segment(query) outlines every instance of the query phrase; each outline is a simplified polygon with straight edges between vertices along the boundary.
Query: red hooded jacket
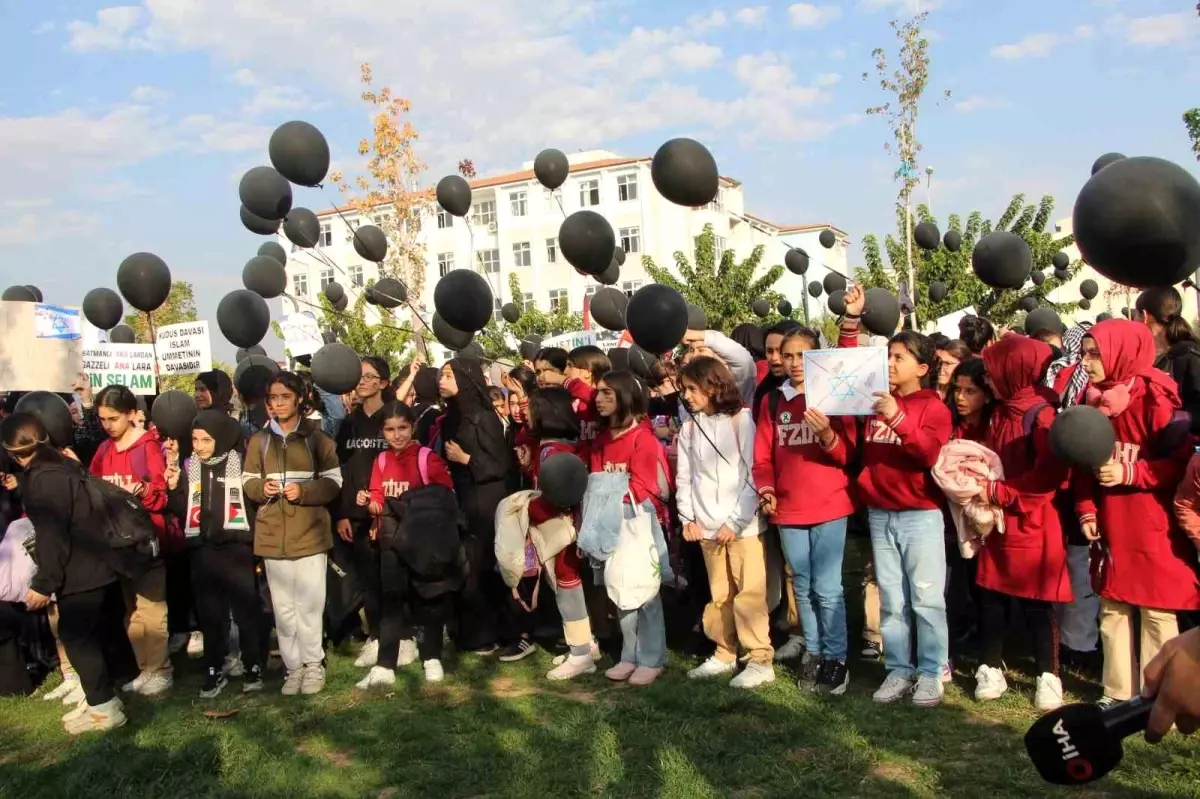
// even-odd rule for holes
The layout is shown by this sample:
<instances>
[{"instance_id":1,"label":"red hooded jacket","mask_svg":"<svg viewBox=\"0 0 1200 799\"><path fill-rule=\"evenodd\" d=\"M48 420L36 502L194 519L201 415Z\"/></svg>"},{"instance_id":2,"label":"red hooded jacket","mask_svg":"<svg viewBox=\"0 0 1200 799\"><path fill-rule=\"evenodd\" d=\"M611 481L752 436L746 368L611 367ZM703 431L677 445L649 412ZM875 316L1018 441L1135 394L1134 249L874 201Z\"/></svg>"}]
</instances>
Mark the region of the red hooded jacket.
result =
<instances>
[{"instance_id":1,"label":"red hooded jacket","mask_svg":"<svg viewBox=\"0 0 1200 799\"><path fill-rule=\"evenodd\" d=\"M382 506L387 499L399 497L411 487L419 487L425 485L421 475L419 453L422 448L415 441L404 449L398 452L390 448L380 453L374 460L372 464L369 487L372 502ZM454 485L445 462L430 449L427 459L427 471L430 484L440 484L452 489Z\"/></svg>"},{"instance_id":2,"label":"red hooded jacket","mask_svg":"<svg viewBox=\"0 0 1200 799\"><path fill-rule=\"evenodd\" d=\"M155 431L148 430L125 450L119 450L111 438L103 441L93 457L89 469L91 474L128 490L138 483L145 485L140 498L143 505L149 513L157 532L160 544L164 549L168 548L166 525L164 514L167 504L168 496L165 474L166 462L163 454L161 441Z\"/></svg>"},{"instance_id":3,"label":"red hooded jacket","mask_svg":"<svg viewBox=\"0 0 1200 799\"><path fill-rule=\"evenodd\" d=\"M886 420L877 415L867 417L862 455L863 465L857 484L863 500L868 507L892 511L940 509L945 496L933 481L930 471L943 447L950 438L952 423L950 411L934 389L923 389L906 396L893 395L900 409L892 419Z\"/></svg>"},{"instance_id":4,"label":"red hooded jacket","mask_svg":"<svg viewBox=\"0 0 1200 799\"><path fill-rule=\"evenodd\" d=\"M589 453L590 471L628 472L630 476L630 490L635 500L639 503L650 500L661 519L666 519L666 504L672 494L672 478L665 451L655 435L648 419L643 419L640 423L614 438L610 429L603 429L593 441Z\"/></svg>"}]
</instances>

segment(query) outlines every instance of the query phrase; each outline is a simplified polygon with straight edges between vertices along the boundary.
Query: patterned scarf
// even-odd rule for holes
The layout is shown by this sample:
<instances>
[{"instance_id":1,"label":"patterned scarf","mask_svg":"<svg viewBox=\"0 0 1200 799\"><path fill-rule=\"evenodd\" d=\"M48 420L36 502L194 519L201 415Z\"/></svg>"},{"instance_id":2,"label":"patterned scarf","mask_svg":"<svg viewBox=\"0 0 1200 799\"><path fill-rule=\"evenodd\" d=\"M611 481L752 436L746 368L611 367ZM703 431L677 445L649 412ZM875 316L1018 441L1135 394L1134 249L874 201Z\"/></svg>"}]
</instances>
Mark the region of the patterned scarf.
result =
<instances>
[{"instance_id":1,"label":"patterned scarf","mask_svg":"<svg viewBox=\"0 0 1200 799\"><path fill-rule=\"evenodd\" d=\"M1063 335L1062 354L1049 365L1044 383L1053 389L1059 374L1064 370L1080 363L1082 356L1081 348L1083 339L1091 328L1091 322L1079 322ZM1078 404L1083 401L1088 380L1086 372L1080 367L1075 369L1066 388L1062 393L1061 407L1065 408Z\"/></svg>"},{"instance_id":2,"label":"patterned scarf","mask_svg":"<svg viewBox=\"0 0 1200 799\"><path fill-rule=\"evenodd\" d=\"M192 457L187 460L186 465L188 484L188 507L186 519L185 536L191 538L199 537L201 512L203 498L202 475L202 463L213 468L225 462L224 518L222 522L223 529L228 530L248 531L250 527L244 504L241 487L242 473L241 459L236 451L230 451L224 455L203 461L197 457Z\"/></svg>"}]
</instances>

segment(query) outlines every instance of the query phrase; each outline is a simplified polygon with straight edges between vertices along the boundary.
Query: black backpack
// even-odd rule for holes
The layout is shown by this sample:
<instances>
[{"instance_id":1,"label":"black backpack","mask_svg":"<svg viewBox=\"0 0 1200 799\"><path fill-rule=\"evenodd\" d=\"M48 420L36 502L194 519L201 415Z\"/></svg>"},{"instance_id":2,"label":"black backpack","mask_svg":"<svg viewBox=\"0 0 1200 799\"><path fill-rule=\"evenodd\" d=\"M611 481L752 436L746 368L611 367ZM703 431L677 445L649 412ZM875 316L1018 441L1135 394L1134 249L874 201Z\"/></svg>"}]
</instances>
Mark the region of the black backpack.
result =
<instances>
[{"instance_id":1,"label":"black backpack","mask_svg":"<svg viewBox=\"0 0 1200 799\"><path fill-rule=\"evenodd\" d=\"M110 549L149 560L156 559L160 553L157 531L149 513L141 503L139 499L123 489L104 480L82 473L76 496L76 502L81 495L86 497L93 527Z\"/></svg>"},{"instance_id":2,"label":"black backpack","mask_svg":"<svg viewBox=\"0 0 1200 799\"><path fill-rule=\"evenodd\" d=\"M429 449L420 452L422 485L407 490L400 497L388 499L386 511L380 525L380 545L394 551L410 572L416 583L417 590L424 595L434 595L457 589L461 584L465 562L460 535L461 513L453 490L443 485L427 482Z\"/></svg>"}]
</instances>

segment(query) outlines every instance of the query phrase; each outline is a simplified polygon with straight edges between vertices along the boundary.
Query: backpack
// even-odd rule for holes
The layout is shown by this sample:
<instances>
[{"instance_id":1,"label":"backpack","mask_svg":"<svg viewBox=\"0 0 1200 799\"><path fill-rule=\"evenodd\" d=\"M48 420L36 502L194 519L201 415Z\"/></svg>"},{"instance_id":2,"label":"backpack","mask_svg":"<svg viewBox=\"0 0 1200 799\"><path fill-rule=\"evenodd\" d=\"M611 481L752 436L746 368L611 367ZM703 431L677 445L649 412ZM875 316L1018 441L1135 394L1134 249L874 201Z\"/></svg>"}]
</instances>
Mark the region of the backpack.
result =
<instances>
[{"instance_id":1,"label":"backpack","mask_svg":"<svg viewBox=\"0 0 1200 799\"><path fill-rule=\"evenodd\" d=\"M421 447L418 455L421 485L407 490L399 497L386 500L386 512L380 524L380 546L394 551L411 572L420 593L434 595L458 589L463 573L464 558L459 533L460 511L453 489L429 481L428 465L432 452L429 448ZM386 453L381 453L376 463L382 468Z\"/></svg>"},{"instance_id":2,"label":"backpack","mask_svg":"<svg viewBox=\"0 0 1200 799\"><path fill-rule=\"evenodd\" d=\"M170 544L171 549L178 550L185 537L177 522L173 527L167 523L167 532L161 542L151 516L138 498L121 488L84 470L82 474L83 484L81 489L86 496L93 514L100 513L98 528L112 549L129 551L151 559L159 557L165 544ZM129 455L135 475L148 484L150 477L146 454L142 447L137 447ZM110 439L103 442L97 450L95 458L103 458L114 445ZM164 523L169 521L164 515Z\"/></svg>"}]
</instances>

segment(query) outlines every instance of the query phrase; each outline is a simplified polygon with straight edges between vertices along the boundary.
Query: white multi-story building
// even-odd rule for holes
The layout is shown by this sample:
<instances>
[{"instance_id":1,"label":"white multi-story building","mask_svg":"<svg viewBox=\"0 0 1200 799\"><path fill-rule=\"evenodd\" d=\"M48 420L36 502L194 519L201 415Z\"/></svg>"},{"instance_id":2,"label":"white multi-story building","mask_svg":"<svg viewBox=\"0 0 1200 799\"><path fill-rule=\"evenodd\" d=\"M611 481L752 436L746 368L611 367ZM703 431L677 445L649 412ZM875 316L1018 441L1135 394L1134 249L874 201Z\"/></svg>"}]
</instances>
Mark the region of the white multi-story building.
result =
<instances>
[{"instance_id":1,"label":"white multi-story building","mask_svg":"<svg viewBox=\"0 0 1200 799\"><path fill-rule=\"evenodd\" d=\"M434 284L450 270L472 266L485 276L493 290L496 314L505 302L548 309L553 304L565 302L572 311L581 311L585 297L600 287L596 280L578 274L563 257L556 238L564 216L584 208L593 209L610 221L618 244L627 254L618 286L631 293L651 280L642 265L643 256L651 256L657 265L674 269L674 253L682 249L692 261L696 239L706 224L713 224L718 252L732 248L739 259L747 257L756 245L766 245L761 270L783 262L788 247L802 247L810 256L810 268L804 277L786 272L775 288L792 301L797 319L802 317L808 282L822 280L829 269L847 274L847 235L830 224L777 225L747 213L742 183L722 176L718 198L704 208L685 208L663 199L652 184L649 157L625 158L603 150L569 154L570 174L564 185L551 195L534 177L532 162L523 163L521 171L471 181L473 208L465 219L455 218L434 205L422 212L421 233L426 252L426 277L421 304L431 309ZM362 259L353 248L350 227L362 218L356 211L331 209L318 214L321 224L320 253L338 266L336 270L314 254L294 247L280 233L280 242L288 251L288 294L311 303L326 284L335 280L346 288L353 302L362 286L379 275L377 265ZM818 235L827 228L837 235L834 247L827 250L818 243ZM509 275L517 275L523 297L510 297ZM814 316L825 307L823 299L807 301ZM285 313L297 309L283 298Z\"/></svg>"}]
</instances>

